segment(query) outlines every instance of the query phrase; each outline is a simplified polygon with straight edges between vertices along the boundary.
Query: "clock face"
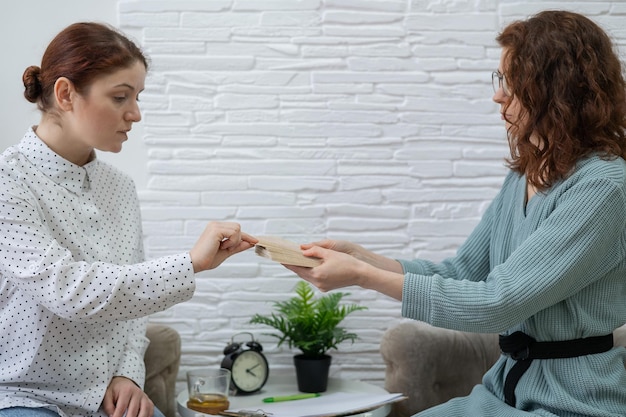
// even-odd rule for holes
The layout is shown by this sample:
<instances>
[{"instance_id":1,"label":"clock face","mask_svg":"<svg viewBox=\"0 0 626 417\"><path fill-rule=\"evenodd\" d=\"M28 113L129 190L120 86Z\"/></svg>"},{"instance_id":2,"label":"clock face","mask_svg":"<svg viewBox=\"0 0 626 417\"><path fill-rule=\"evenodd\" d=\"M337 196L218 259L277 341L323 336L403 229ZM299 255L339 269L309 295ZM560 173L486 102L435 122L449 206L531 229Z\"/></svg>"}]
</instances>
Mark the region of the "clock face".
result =
<instances>
[{"instance_id":1,"label":"clock face","mask_svg":"<svg viewBox=\"0 0 626 417\"><path fill-rule=\"evenodd\" d=\"M234 360L231 370L232 381L240 391L247 393L257 391L264 385L267 380L269 372L267 361L263 355L256 351L251 350L247 350L240 353Z\"/></svg>"}]
</instances>

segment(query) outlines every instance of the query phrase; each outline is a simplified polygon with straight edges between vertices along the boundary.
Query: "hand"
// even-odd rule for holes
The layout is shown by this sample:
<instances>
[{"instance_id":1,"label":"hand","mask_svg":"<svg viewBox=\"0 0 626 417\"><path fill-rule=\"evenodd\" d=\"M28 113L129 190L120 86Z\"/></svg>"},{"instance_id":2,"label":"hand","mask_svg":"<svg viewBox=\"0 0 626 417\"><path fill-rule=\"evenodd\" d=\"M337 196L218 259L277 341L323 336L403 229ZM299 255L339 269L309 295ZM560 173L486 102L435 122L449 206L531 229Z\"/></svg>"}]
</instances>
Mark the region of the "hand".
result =
<instances>
[{"instance_id":1,"label":"hand","mask_svg":"<svg viewBox=\"0 0 626 417\"><path fill-rule=\"evenodd\" d=\"M110 417L144 417L152 417L154 413L154 404L142 390L130 379L118 376L112 379L105 393L101 408Z\"/></svg>"},{"instance_id":2,"label":"hand","mask_svg":"<svg viewBox=\"0 0 626 417\"><path fill-rule=\"evenodd\" d=\"M360 259L359 255L363 252L367 251L361 246L348 241L327 239L320 241L306 244L302 244L301 247L303 249L308 249L314 246L318 246L335 251L345 253Z\"/></svg>"},{"instance_id":3,"label":"hand","mask_svg":"<svg viewBox=\"0 0 626 417\"><path fill-rule=\"evenodd\" d=\"M311 244L305 244L301 246L303 249L303 255L315 257L322 260L321 264L312 268L289 265L283 265L294 272L299 276L317 287L323 292L352 285L360 285L359 279L362 275L358 272L365 266L365 263L348 253L343 252L343 250L350 251L352 245L347 242L343 242L327 240ZM333 248L341 249L339 251Z\"/></svg>"},{"instance_id":4,"label":"hand","mask_svg":"<svg viewBox=\"0 0 626 417\"><path fill-rule=\"evenodd\" d=\"M209 222L196 243L189 253L194 267L194 272L198 272L217 267L226 259L232 255L251 248L259 241L248 234L241 232L239 223L231 222Z\"/></svg>"},{"instance_id":5,"label":"hand","mask_svg":"<svg viewBox=\"0 0 626 417\"><path fill-rule=\"evenodd\" d=\"M394 259L379 255L372 252L357 244L346 241L338 240L327 240L301 245L301 249L308 249L314 246L318 246L335 251L341 252L352 256L357 259L377 268L392 272L403 273L402 267L400 263Z\"/></svg>"},{"instance_id":6,"label":"hand","mask_svg":"<svg viewBox=\"0 0 626 417\"><path fill-rule=\"evenodd\" d=\"M301 245L303 255L316 257L322 260L321 264L312 268L301 267L292 265L283 265L317 287L323 292L352 285L357 285L361 287L375 290L398 300L402 300L402 292L404 280L404 275L401 264L396 260L375 254L358 245L344 241L323 240L319 242Z\"/></svg>"}]
</instances>

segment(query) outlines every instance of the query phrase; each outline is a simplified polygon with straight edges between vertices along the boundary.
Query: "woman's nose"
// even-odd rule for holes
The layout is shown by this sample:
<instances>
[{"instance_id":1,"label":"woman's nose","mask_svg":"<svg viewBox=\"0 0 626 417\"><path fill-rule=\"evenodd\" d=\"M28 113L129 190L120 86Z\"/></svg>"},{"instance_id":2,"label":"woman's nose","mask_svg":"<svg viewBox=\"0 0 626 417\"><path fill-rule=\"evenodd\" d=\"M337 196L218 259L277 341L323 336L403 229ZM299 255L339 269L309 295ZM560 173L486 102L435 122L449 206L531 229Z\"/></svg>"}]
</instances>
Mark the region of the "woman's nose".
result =
<instances>
[{"instance_id":1,"label":"woman's nose","mask_svg":"<svg viewBox=\"0 0 626 417\"><path fill-rule=\"evenodd\" d=\"M506 99L507 97L504 93L503 88L500 86L495 92L492 98L493 101L499 104L503 103Z\"/></svg>"},{"instance_id":2,"label":"woman's nose","mask_svg":"<svg viewBox=\"0 0 626 417\"><path fill-rule=\"evenodd\" d=\"M127 111L126 116L127 120L134 122L138 122L142 119L140 110L137 102L135 102L132 108Z\"/></svg>"}]
</instances>

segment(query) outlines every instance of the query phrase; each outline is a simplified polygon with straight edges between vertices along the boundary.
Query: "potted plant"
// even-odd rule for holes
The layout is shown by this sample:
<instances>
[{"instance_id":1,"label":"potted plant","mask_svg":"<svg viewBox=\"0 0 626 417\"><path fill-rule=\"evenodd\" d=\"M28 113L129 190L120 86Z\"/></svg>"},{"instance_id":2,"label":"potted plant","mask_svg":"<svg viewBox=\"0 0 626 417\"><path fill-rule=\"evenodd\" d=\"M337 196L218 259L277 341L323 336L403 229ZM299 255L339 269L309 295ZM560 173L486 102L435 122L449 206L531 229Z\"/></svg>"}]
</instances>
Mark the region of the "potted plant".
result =
<instances>
[{"instance_id":1,"label":"potted plant","mask_svg":"<svg viewBox=\"0 0 626 417\"><path fill-rule=\"evenodd\" d=\"M296 296L284 301L273 303L276 311L267 316L255 314L249 323L262 324L273 327L281 333L269 335L278 338L278 346L287 343L290 348L298 348L302 353L294 356L294 360L299 390L303 392L324 392L327 386L328 372L332 358L326 353L331 349L337 349L337 345L344 341L349 340L353 342L359 337L355 334L347 331L339 325L345 317L353 312L368 309L356 304L340 305L342 298L350 293L337 292L329 293L317 298L309 284L302 280L295 287Z\"/></svg>"}]
</instances>

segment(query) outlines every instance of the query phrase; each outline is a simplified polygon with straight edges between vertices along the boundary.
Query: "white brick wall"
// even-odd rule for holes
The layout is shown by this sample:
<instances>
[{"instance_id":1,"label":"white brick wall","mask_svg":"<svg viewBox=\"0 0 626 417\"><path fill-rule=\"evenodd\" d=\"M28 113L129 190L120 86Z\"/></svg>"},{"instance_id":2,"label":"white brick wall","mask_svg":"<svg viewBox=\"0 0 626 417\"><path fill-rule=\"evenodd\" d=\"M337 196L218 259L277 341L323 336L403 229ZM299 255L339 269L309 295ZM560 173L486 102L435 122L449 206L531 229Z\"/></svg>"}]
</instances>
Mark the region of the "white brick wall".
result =
<instances>
[{"instance_id":1,"label":"white brick wall","mask_svg":"<svg viewBox=\"0 0 626 417\"><path fill-rule=\"evenodd\" d=\"M491 100L491 71L498 66L499 52L493 37L505 23L545 8L563 8L585 12L610 30L623 49L626 42L626 6L621 2L574 1L524 2L489 0L209 0L205 1L119 0L120 28L138 37L153 61L142 102L149 174L147 189L141 191L148 258L189 249L208 220L235 220L251 234L273 234L304 242L326 237L352 240L391 257L426 257L438 260L455 253L499 188L505 172L502 161L508 150L497 107ZM192 300L155 316L153 320L174 326L183 336L183 354L179 385L183 389L184 372L194 367L219 365L225 344L238 331L252 331L263 342L273 373L292 372L291 351L276 348L275 341L262 333L271 330L247 324L253 312L269 313L272 301L290 297L297 278L288 271L249 252L230 259L216 270L198 275L198 291ZM356 345L344 344L334 358L331 374L383 384L384 366L378 350L383 331L400 320L400 303L370 291L349 288L350 300L369 306L369 310L351 315L344 324L362 337Z\"/></svg>"}]
</instances>

